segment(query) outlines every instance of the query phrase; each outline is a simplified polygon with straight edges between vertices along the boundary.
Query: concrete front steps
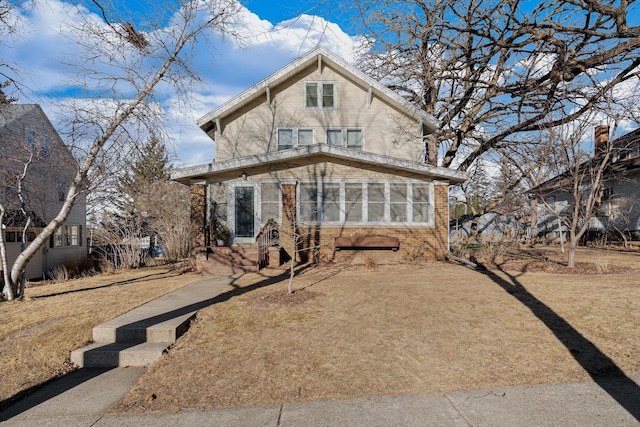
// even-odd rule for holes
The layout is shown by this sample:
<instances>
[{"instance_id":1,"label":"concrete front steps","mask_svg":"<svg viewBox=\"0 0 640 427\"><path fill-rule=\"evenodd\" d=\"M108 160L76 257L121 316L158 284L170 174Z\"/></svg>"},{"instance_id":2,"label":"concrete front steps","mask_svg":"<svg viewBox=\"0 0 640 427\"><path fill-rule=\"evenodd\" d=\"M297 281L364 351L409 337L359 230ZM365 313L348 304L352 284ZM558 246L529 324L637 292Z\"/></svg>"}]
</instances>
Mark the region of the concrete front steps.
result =
<instances>
[{"instance_id":1,"label":"concrete front steps","mask_svg":"<svg viewBox=\"0 0 640 427\"><path fill-rule=\"evenodd\" d=\"M213 275L228 275L255 272L259 271L259 255L257 246L249 246L239 245L237 246L214 247L204 248L200 252L196 254L196 262L202 270L204 274Z\"/></svg>"},{"instance_id":2,"label":"concrete front steps","mask_svg":"<svg viewBox=\"0 0 640 427\"><path fill-rule=\"evenodd\" d=\"M82 368L98 367L103 368L133 366L144 366L161 358L164 352L188 329L190 322L195 316L198 310L215 302L215 298L227 288L231 279L227 277L213 277L192 283L141 306L112 320L93 328L93 344L73 351L71 355L71 361Z\"/></svg>"}]
</instances>

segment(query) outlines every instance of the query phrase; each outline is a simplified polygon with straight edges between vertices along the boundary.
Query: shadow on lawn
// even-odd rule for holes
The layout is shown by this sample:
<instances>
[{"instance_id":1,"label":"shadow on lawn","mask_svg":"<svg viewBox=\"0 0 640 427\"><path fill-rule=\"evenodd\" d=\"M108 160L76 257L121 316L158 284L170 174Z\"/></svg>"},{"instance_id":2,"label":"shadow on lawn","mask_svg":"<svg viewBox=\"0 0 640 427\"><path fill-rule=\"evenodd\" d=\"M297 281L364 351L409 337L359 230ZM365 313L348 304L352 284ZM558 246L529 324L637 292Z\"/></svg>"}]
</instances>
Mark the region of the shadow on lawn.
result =
<instances>
[{"instance_id":1,"label":"shadow on lawn","mask_svg":"<svg viewBox=\"0 0 640 427\"><path fill-rule=\"evenodd\" d=\"M507 277L506 279L486 268L476 270L488 277L525 306L539 319L543 322L546 326L569 351L573 357L600 387L614 399L622 407L637 420L640 421L640 387L621 370L612 359L605 354L594 344L586 338L568 322L528 291L519 281L516 275L510 274L498 266L499 270Z\"/></svg>"},{"instance_id":2,"label":"shadow on lawn","mask_svg":"<svg viewBox=\"0 0 640 427\"><path fill-rule=\"evenodd\" d=\"M0 401L0 422L5 421L19 414L47 401L108 371L113 368L90 368L76 370L70 373L24 390L5 400ZM126 333L125 328L146 328L201 309L209 306L227 301L234 297L277 283L289 278L291 272L288 270L276 276L263 276L264 279L250 285L242 287L236 284L243 275L236 277L229 277L229 284L233 288L208 299L187 304L161 314L149 317L143 320L133 322L121 328L116 328L116 338ZM154 280L149 278L156 275L152 275L139 278L113 283L101 287L120 285L137 281ZM298 267L295 271L295 276L309 268L309 264ZM140 342L131 342L130 346L136 345Z\"/></svg>"},{"instance_id":3,"label":"shadow on lawn","mask_svg":"<svg viewBox=\"0 0 640 427\"><path fill-rule=\"evenodd\" d=\"M140 283L148 281L158 280L163 278L172 276L177 274L171 271L155 273L135 278L109 283L102 285L92 287L80 288L67 291L60 292L30 297L33 299L39 299L63 295L95 290L105 288L124 285L134 283Z\"/></svg>"}]
</instances>

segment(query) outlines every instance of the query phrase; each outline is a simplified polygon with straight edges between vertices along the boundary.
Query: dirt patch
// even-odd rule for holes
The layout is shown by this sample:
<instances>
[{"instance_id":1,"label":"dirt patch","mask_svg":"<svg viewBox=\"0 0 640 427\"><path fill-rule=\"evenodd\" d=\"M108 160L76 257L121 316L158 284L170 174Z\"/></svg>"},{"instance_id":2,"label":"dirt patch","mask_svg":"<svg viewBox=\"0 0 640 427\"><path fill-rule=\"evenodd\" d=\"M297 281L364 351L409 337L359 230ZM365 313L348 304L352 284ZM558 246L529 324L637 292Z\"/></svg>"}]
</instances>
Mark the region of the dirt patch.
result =
<instances>
[{"instance_id":1,"label":"dirt patch","mask_svg":"<svg viewBox=\"0 0 640 427\"><path fill-rule=\"evenodd\" d=\"M253 295L247 299L248 304L258 307L267 308L273 305L284 306L298 306L321 295L322 294L310 290L302 289L289 293L287 289L266 293Z\"/></svg>"},{"instance_id":2,"label":"dirt patch","mask_svg":"<svg viewBox=\"0 0 640 427\"><path fill-rule=\"evenodd\" d=\"M458 265L437 262L418 265L393 265L338 271L337 267L309 270L294 279L294 295L286 295L287 279L261 288L255 285L267 280L263 275L246 275L236 283L235 297L200 311L192 327L160 361L152 365L114 412L170 411L328 399L343 399L369 395L439 393L465 389L559 381L584 381L593 375L640 374L640 278L631 270L615 273L585 275L537 272L474 271ZM609 265L634 266L638 254L609 256ZM585 262L595 262L583 254Z\"/></svg>"},{"instance_id":3,"label":"dirt patch","mask_svg":"<svg viewBox=\"0 0 640 427\"><path fill-rule=\"evenodd\" d=\"M633 252L625 251L617 251L606 249L600 249L580 248L580 259L586 260L576 262L574 268L568 268L565 255L555 247L540 246L526 249L516 248L508 248L501 250L499 254L493 254L487 257L486 251L470 252L461 255L462 258L474 262L484 269L517 272L523 273L528 272L541 272L553 274L582 275L607 274L617 274L626 273L634 269L634 264L630 263Z\"/></svg>"}]
</instances>

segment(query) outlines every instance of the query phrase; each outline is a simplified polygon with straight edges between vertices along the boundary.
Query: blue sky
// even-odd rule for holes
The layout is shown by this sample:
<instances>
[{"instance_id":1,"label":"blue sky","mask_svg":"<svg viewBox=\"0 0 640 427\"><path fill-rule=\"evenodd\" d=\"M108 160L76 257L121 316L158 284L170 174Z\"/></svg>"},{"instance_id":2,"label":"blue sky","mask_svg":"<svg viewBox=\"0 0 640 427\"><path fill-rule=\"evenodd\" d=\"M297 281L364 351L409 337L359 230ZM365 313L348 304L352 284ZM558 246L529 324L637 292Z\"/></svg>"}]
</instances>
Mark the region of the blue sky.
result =
<instances>
[{"instance_id":1,"label":"blue sky","mask_svg":"<svg viewBox=\"0 0 640 427\"><path fill-rule=\"evenodd\" d=\"M209 163L214 155L213 141L196 126L196 120L227 100L248 88L319 44L348 60L352 60L358 36L347 33L342 27L351 27L351 21L328 0L291 2L284 0L239 0L243 8L237 25L250 34L240 46L232 40L212 40L209 46L198 46L191 65L204 80L204 87L194 91L188 107L176 102L170 88L166 87L160 97L166 112L166 123L170 123L169 134L173 141L172 147L179 165ZM56 126L56 101L78 93L68 85L74 69L66 64L73 55L75 47L70 41L68 23L80 19L87 19L87 14L79 15L67 0L39 0L35 9L27 2L22 11L23 19L18 37L9 41L0 41L2 61L19 67L25 72L18 79L25 89L18 102L40 104ZM153 0L118 0L140 14L135 18L129 14L117 18L136 22L153 12L156 4ZM98 14L99 10L93 6L89 11ZM335 21L342 17L342 22Z\"/></svg>"}]
</instances>

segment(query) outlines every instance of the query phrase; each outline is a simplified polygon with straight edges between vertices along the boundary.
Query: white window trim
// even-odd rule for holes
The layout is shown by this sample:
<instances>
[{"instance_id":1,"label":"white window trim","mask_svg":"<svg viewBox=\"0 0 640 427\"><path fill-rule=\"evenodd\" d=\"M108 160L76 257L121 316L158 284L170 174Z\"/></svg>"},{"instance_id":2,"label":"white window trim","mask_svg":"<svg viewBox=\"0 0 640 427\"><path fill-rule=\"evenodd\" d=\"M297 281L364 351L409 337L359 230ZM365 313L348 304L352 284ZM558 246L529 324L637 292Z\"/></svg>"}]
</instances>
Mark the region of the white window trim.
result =
<instances>
[{"instance_id":1,"label":"white window trim","mask_svg":"<svg viewBox=\"0 0 640 427\"><path fill-rule=\"evenodd\" d=\"M276 184L278 188L277 195L278 193L278 208L277 217L273 218L278 224L282 224L282 182L277 180L261 180L258 186L256 192L258 201L258 205L256 205L260 207L258 214L258 223L260 224L260 228L265 224L267 219L263 217L262 208L262 189L261 184Z\"/></svg>"},{"instance_id":2,"label":"white window trim","mask_svg":"<svg viewBox=\"0 0 640 427\"><path fill-rule=\"evenodd\" d=\"M226 224L231 228L233 235L233 241L239 243L251 243L255 242L255 237L235 237L235 230L236 226L235 221L235 189L238 187L252 187L254 191L254 234L258 234L260 230L268 218L262 218L262 202L261 183L267 183L278 184L278 213L277 218L274 218L278 224L282 224L282 186L283 182L278 180L267 180L253 181L235 180L227 184L227 219Z\"/></svg>"},{"instance_id":3,"label":"white window trim","mask_svg":"<svg viewBox=\"0 0 640 427\"><path fill-rule=\"evenodd\" d=\"M276 130L276 147L277 151L284 151L280 149L279 136L281 130L292 130L292 148L296 148L299 147L298 141L299 137L299 131L312 131L313 136L312 137L312 144L305 144L302 146L307 146L311 145L316 144L316 138L315 129L311 127L278 127Z\"/></svg>"},{"instance_id":4,"label":"white window trim","mask_svg":"<svg viewBox=\"0 0 640 427\"><path fill-rule=\"evenodd\" d=\"M323 180L319 179L317 180L302 180L300 184L317 184L317 200L318 206L323 207L323 183L338 183L340 187L339 193L340 209L340 217L339 221L325 221L322 217L323 212L321 208L316 211L316 222L325 225L382 226L400 226L423 227L433 227L435 214L434 199L434 186L433 182L422 181L418 180L401 180L387 179L383 180L361 179L337 179ZM362 185L362 210L361 221L346 222L346 214L345 210L346 200L345 183L358 183ZM391 221L390 183L398 183L407 185L407 210L406 221L397 222ZM384 184L385 198L384 214L385 220L368 222L368 184ZM429 193L429 205L428 221L424 222L413 222L413 184L420 184L427 184ZM298 186L296 197L296 212L299 219L301 217L300 206L300 191ZM301 223L309 223L302 220Z\"/></svg>"},{"instance_id":5,"label":"white window trim","mask_svg":"<svg viewBox=\"0 0 640 427\"><path fill-rule=\"evenodd\" d=\"M328 145L329 141L328 135L329 131L341 131L341 143L340 147L347 148L351 148L347 146L347 137L348 131L351 131L355 130L360 131L361 135L362 146L358 148L353 149L364 150L365 148L365 127L329 127L325 129L325 140Z\"/></svg>"},{"instance_id":6,"label":"white window trim","mask_svg":"<svg viewBox=\"0 0 640 427\"><path fill-rule=\"evenodd\" d=\"M336 109L338 104L337 90L337 86L336 81L316 81L313 80L309 81L304 81L304 96L303 100L305 109ZM323 101L322 94L322 84L333 84L333 106L325 107L322 102ZM317 92L318 106L307 106L307 84L317 84Z\"/></svg>"}]
</instances>

